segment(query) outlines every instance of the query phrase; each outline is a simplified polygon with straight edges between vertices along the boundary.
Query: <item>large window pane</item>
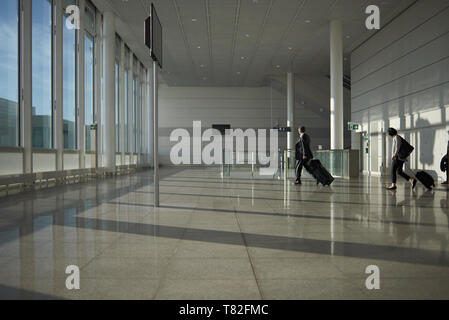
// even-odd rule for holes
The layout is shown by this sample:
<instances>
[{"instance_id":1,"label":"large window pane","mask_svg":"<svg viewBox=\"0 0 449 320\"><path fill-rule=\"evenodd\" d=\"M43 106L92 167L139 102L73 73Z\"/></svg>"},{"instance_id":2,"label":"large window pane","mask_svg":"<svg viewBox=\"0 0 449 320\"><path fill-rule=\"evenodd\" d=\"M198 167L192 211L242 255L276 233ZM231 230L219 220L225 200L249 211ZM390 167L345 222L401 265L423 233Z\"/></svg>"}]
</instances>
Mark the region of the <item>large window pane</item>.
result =
<instances>
[{"instance_id":1,"label":"large window pane","mask_svg":"<svg viewBox=\"0 0 449 320\"><path fill-rule=\"evenodd\" d=\"M90 7L89 5L86 5L85 10L85 17L84 22L85 20L85 27L87 31L93 34L95 33L95 9Z\"/></svg>"},{"instance_id":2,"label":"large window pane","mask_svg":"<svg viewBox=\"0 0 449 320\"><path fill-rule=\"evenodd\" d=\"M33 147L40 148L52 148L52 5L51 1L45 0L33 0L32 3L32 107Z\"/></svg>"},{"instance_id":3,"label":"large window pane","mask_svg":"<svg viewBox=\"0 0 449 320\"><path fill-rule=\"evenodd\" d=\"M128 80L129 82L128 75L128 70L125 70L124 73L124 128L125 132L124 147L125 152L129 152L129 144L128 133L129 135L128 129L129 115L128 98L129 96L128 91L129 87Z\"/></svg>"},{"instance_id":4,"label":"large window pane","mask_svg":"<svg viewBox=\"0 0 449 320\"><path fill-rule=\"evenodd\" d=\"M119 97L120 99L119 92L119 65L117 61L115 64L115 148L116 152L120 152L120 104Z\"/></svg>"},{"instance_id":5,"label":"large window pane","mask_svg":"<svg viewBox=\"0 0 449 320\"><path fill-rule=\"evenodd\" d=\"M86 151L93 151L93 143L90 128L90 125L94 123L94 42L93 37L86 33L85 40L85 106L86 146Z\"/></svg>"},{"instance_id":6,"label":"large window pane","mask_svg":"<svg viewBox=\"0 0 449 320\"><path fill-rule=\"evenodd\" d=\"M67 18L64 14L63 19L63 87L63 122L64 144L64 149L76 149L76 77L76 41L75 29L68 28L66 24Z\"/></svg>"},{"instance_id":7,"label":"large window pane","mask_svg":"<svg viewBox=\"0 0 449 320\"><path fill-rule=\"evenodd\" d=\"M142 153L142 124L143 120L142 107L143 102L142 89L142 84L139 80L139 86L138 91L139 89L138 95L139 99L138 110L139 117L138 126L138 144L139 152Z\"/></svg>"},{"instance_id":8,"label":"large window pane","mask_svg":"<svg viewBox=\"0 0 449 320\"><path fill-rule=\"evenodd\" d=\"M19 64L18 57L18 39L19 35L18 28L18 0L0 1L0 31L1 29L0 37L2 45L0 47L0 140L0 146L18 146L18 108L19 102L18 95L18 76L19 72L18 68Z\"/></svg>"},{"instance_id":9,"label":"large window pane","mask_svg":"<svg viewBox=\"0 0 449 320\"><path fill-rule=\"evenodd\" d=\"M138 103L137 96L137 76L134 76L133 81L133 131L134 141L133 152L137 153L136 152L138 151L137 146L137 107Z\"/></svg>"}]
</instances>

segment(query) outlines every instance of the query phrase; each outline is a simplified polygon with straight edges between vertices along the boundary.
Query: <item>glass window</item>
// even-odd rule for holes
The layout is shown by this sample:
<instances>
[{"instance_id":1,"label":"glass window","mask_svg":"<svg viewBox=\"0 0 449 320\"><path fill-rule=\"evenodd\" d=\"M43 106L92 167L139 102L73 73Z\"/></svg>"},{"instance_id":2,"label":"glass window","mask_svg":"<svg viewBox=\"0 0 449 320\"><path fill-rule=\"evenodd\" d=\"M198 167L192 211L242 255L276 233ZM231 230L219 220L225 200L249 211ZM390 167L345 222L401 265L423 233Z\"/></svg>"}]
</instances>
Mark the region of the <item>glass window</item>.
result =
<instances>
[{"instance_id":1,"label":"glass window","mask_svg":"<svg viewBox=\"0 0 449 320\"><path fill-rule=\"evenodd\" d=\"M137 153L137 76L134 76L133 81L133 131L134 141L133 152Z\"/></svg>"},{"instance_id":2,"label":"glass window","mask_svg":"<svg viewBox=\"0 0 449 320\"><path fill-rule=\"evenodd\" d=\"M85 20L84 18L85 23L85 27L88 32L92 34L95 34L95 10L88 5L86 5L85 10Z\"/></svg>"},{"instance_id":3,"label":"glass window","mask_svg":"<svg viewBox=\"0 0 449 320\"><path fill-rule=\"evenodd\" d=\"M64 145L64 149L75 149L76 147L76 34L75 29L71 29L66 26L67 17L64 8L63 23L63 81L63 123Z\"/></svg>"},{"instance_id":4,"label":"glass window","mask_svg":"<svg viewBox=\"0 0 449 320\"><path fill-rule=\"evenodd\" d=\"M2 45L0 48L0 140L0 146L10 146L14 147L19 145L18 131L19 83L19 68L18 45L19 36L18 11L18 0L0 1L0 30L2 30L0 37Z\"/></svg>"},{"instance_id":5,"label":"glass window","mask_svg":"<svg viewBox=\"0 0 449 320\"><path fill-rule=\"evenodd\" d=\"M93 142L91 136L90 125L94 123L94 98L95 100L94 91L94 38L90 35L86 33L85 40L85 129L86 135L86 151L93 151Z\"/></svg>"},{"instance_id":6,"label":"glass window","mask_svg":"<svg viewBox=\"0 0 449 320\"><path fill-rule=\"evenodd\" d=\"M120 69L119 64L116 60L115 65L115 148L116 152L120 152L120 104L119 97L120 99L119 90L120 86L119 85L119 71Z\"/></svg>"},{"instance_id":7,"label":"glass window","mask_svg":"<svg viewBox=\"0 0 449 320\"><path fill-rule=\"evenodd\" d=\"M33 147L38 148L52 148L52 1L46 0L33 0L32 3L32 133Z\"/></svg>"},{"instance_id":8,"label":"glass window","mask_svg":"<svg viewBox=\"0 0 449 320\"><path fill-rule=\"evenodd\" d=\"M128 101L129 95L128 91L129 87L128 81L129 81L128 75L128 71L126 68L124 71L124 128L125 132L124 147L125 152L130 152L129 149L128 128L129 116L129 112Z\"/></svg>"},{"instance_id":9,"label":"glass window","mask_svg":"<svg viewBox=\"0 0 449 320\"><path fill-rule=\"evenodd\" d=\"M142 82L139 82L139 150L141 154L143 149L142 143L143 139L143 86ZM144 69L140 69L141 71Z\"/></svg>"}]
</instances>

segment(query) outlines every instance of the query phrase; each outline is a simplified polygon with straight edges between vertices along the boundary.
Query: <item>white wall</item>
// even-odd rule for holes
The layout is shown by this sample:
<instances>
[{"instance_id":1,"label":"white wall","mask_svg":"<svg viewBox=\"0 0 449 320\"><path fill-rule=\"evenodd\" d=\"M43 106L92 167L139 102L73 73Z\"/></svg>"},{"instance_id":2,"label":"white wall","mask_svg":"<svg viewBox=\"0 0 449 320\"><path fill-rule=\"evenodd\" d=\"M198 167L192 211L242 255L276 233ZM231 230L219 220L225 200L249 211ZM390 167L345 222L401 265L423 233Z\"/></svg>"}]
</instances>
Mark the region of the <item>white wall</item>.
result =
<instances>
[{"instance_id":1,"label":"white wall","mask_svg":"<svg viewBox=\"0 0 449 320\"><path fill-rule=\"evenodd\" d=\"M364 129L371 136L371 152L370 159L373 172L379 172L379 153L382 153L381 143L376 132L384 131L389 127L396 127L404 137L412 143L416 149L410 160L410 169L424 169L443 178L444 174L439 171L439 163L446 150L448 141L449 99L449 2L445 0L420 0L352 53L352 121L362 123ZM383 156L389 159L391 155L391 140L387 139L386 152Z\"/></svg>"},{"instance_id":2,"label":"white wall","mask_svg":"<svg viewBox=\"0 0 449 320\"><path fill-rule=\"evenodd\" d=\"M160 135L160 152L162 164L170 164L169 157L171 148L174 144L169 141L170 133L177 128L183 128L191 132L192 128L192 121L202 121L202 129L209 129L214 124L230 124L233 129L270 129L277 125L286 126L287 104L286 95L268 87L169 87L161 84L159 91ZM328 145L329 138L327 132L323 133L322 127L329 129L329 121L321 118L314 113L304 108L297 101L296 108L296 124L303 123L309 127L312 138L312 142L314 149L319 144ZM286 134L280 133L279 146L284 147L286 143Z\"/></svg>"}]
</instances>

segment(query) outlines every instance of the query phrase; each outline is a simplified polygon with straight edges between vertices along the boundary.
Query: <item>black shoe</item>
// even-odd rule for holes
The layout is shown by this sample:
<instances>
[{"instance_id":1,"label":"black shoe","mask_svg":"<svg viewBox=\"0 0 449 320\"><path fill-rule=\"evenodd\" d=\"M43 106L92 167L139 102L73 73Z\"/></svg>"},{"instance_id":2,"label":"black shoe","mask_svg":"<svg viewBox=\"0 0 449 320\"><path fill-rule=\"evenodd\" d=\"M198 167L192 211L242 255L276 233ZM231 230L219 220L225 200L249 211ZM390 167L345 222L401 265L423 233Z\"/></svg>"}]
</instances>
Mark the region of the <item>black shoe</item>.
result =
<instances>
[{"instance_id":1,"label":"black shoe","mask_svg":"<svg viewBox=\"0 0 449 320\"><path fill-rule=\"evenodd\" d=\"M393 186L395 187L388 187L385 189L390 190L397 190L397 186Z\"/></svg>"},{"instance_id":2,"label":"black shoe","mask_svg":"<svg viewBox=\"0 0 449 320\"><path fill-rule=\"evenodd\" d=\"M412 189L415 189L416 186L418 181L416 180L418 179L414 179L412 187Z\"/></svg>"},{"instance_id":3,"label":"black shoe","mask_svg":"<svg viewBox=\"0 0 449 320\"><path fill-rule=\"evenodd\" d=\"M295 185L302 185L302 184L301 180L296 180L295 183Z\"/></svg>"}]
</instances>

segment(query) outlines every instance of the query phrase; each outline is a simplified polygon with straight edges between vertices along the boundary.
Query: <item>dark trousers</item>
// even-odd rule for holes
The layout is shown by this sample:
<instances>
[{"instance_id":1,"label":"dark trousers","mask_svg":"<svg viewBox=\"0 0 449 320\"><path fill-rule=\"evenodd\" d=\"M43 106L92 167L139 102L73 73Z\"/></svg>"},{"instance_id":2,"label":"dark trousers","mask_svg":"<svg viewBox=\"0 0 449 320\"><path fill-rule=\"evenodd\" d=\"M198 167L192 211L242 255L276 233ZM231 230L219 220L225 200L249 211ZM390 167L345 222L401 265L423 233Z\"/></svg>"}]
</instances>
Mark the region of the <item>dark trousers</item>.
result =
<instances>
[{"instance_id":1,"label":"dark trousers","mask_svg":"<svg viewBox=\"0 0 449 320\"><path fill-rule=\"evenodd\" d=\"M395 183L397 182L397 173L405 179L408 180L412 179L409 176L403 172L403 169L404 161L402 161L396 158L396 159L393 160L392 165L392 182Z\"/></svg>"},{"instance_id":2,"label":"dark trousers","mask_svg":"<svg viewBox=\"0 0 449 320\"><path fill-rule=\"evenodd\" d=\"M304 159L300 160L297 160L296 165L296 178L297 180L301 180L302 173L303 167L305 167L307 168L309 160L309 159L304 160Z\"/></svg>"}]
</instances>

